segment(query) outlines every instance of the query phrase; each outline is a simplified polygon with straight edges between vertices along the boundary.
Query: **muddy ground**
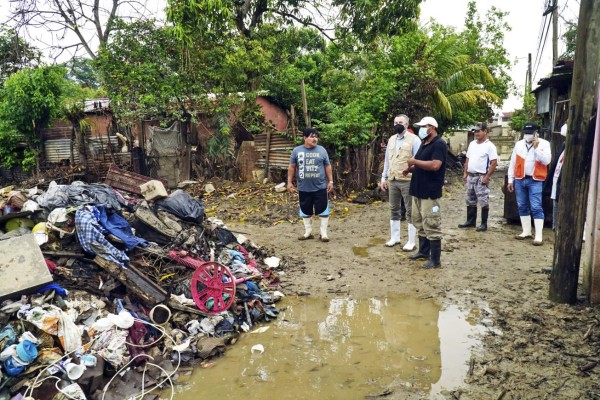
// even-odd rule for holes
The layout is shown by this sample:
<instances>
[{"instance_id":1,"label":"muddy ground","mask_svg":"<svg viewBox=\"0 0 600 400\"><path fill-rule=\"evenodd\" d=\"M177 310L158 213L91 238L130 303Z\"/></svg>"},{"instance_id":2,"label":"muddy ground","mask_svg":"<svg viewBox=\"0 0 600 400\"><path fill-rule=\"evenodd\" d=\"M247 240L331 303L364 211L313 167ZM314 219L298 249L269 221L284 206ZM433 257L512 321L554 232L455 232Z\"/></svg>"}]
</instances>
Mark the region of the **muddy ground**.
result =
<instances>
[{"instance_id":1,"label":"muddy ground","mask_svg":"<svg viewBox=\"0 0 600 400\"><path fill-rule=\"evenodd\" d=\"M600 354L600 309L588 307L583 300L576 306L557 305L548 300L548 274L553 255L553 235L550 229L545 230L543 247L535 247L528 241L517 241L512 237L521 231L519 226L507 224L503 217L503 196L501 189L504 172L499 171L491 182L491 206L489 230L484 233L456 228L465 218L464 187L459 176L449 175L442 202L443 216L442 269L422 270L421 263L409 260L399 246L388 248L382 245L389 237L389 203L378 201L367 204L352 203L353 196L333 196L329 235L331 242L323 243L318 240L297 241L304 228L296 217L297 201L286 193L278 193L273 190L274 184L213 182L218 190L204 198L208 214L222 217L232 230L246 233L256 243L268 247L283 260L285 275L282 279L285 293L321 297L351 296L355 298L380 297L390 294L410 294L439 301L482 310L479 322L496 327L483 340L483 353L472 355L471 366L465 387L445 395L452 399L600 399ZM396 389L390 398L408 398L409 394ZM404 221L402 226L403 244L406 238Z\"/></svg>"}]
</instances>

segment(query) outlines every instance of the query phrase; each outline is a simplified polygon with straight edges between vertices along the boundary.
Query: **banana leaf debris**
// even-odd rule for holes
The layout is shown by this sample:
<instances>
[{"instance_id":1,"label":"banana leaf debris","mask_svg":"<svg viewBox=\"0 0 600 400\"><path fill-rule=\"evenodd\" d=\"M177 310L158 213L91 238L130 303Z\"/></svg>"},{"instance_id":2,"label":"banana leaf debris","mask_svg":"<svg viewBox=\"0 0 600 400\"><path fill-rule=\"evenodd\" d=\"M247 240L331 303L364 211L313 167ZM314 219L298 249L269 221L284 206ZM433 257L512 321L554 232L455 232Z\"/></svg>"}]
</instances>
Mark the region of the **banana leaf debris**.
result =
<instances>
[{"instance_id":1,"label":"banana leaf debris","mask_svg":"<svg viewBox=\"0 0 600 400\"><path fill-rule=\"evenodd\" d=\"M173 385L185 384L195 368L224 353L242 334L276 318L280 310L275 305L284 295L280 290L281 265L279 259L241 233L232 231L215 215L207 218L202 197L181 189L167 193L161 180L138 179L130 189L123 183L117 188L106 184L75 182L62 186L55 182L28 188L7 187L0 189L0 254L0 268L3 272L0 292L0 399L89 399L158 398L162 390L174 390Z\"/></svg>"}]
</instances>

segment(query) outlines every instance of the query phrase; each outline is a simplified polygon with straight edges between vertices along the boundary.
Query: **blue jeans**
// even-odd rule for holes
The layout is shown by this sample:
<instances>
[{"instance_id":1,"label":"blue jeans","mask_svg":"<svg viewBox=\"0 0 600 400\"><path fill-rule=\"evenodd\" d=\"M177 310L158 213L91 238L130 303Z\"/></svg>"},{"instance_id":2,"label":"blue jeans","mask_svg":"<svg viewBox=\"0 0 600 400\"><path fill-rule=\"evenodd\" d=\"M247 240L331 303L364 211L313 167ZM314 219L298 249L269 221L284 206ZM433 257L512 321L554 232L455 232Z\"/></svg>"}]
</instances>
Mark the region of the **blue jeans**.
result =
<instances>
[{"instance_id":1,"label":"blue jeans","mask_svg":"<svg viewBox=\"0 0 600 400\"><path fill-rule=\"evenodd\" d=\"M543 182L534 180L535 179L526 177L522 179L515 179L514 184L518 208L520 216L526 216L531 215L533 219L544 219L544 216L542 204L542 192Z\"/></svg>"}]
</instances>

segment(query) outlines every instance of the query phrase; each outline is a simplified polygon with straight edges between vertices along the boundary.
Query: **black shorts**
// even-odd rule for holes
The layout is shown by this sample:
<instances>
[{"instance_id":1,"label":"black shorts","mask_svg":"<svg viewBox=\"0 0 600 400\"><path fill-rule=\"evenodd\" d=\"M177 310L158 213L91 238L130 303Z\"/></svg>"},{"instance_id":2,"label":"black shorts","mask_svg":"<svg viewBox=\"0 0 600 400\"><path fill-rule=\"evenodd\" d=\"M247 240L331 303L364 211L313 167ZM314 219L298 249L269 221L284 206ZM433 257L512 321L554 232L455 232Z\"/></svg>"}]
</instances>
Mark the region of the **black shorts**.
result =
<instances>
[{"instance_id":1,"label":"black shorts","mask_svg":"<svg viewBox=\"0 0 600 400\"><path fill-rule=\"evenodd\" d=\"M322 189L314 192L304 192L300 191L299 194L300 211L299 213L300 217L306 217L314 215L327 216L329 215L328 195L326 189Z\"/></svg>"}]
</instances>

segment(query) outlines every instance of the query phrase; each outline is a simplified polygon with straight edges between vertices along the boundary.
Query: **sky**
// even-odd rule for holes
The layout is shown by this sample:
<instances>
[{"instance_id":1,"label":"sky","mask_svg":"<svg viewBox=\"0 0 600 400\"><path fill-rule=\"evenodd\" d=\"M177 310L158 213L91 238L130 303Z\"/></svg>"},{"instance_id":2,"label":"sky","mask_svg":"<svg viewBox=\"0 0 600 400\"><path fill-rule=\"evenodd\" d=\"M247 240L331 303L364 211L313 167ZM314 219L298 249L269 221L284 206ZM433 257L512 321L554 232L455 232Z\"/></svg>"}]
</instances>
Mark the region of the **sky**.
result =
<instances>
[{"instance_id":1,"label":"sky","mask_svg":"<svg viewBox=\"0 0 600 400\"><path fill-rule=\"evenodd\" d=\"M495 6L499 9L508 13L506 21L511 27L511 31L505 34L505 47L508 51L512 66L510 74L517 88L518 95L511 95L501 107L501 111L511 111L521 106L526 77L528 53L532 53L534 67L540 41L540 34L544 18L542 14L549 0L476 0L477 8L481 16L485 16L490 7ZM469 0L424 0L421 4L421 25L425 24L432 19L439 23L456 27L460 32L464 27L464 21ZM533 88L539 80L550 73L552 68L552 45L551 40L552 30L551 28L540 58L539 66L533 78ZM579 0L558 0L559 14L559 39L564 32L564 20L576 20L579 12ZM166 0L143 0L151 14L157 17L164 17L163 10ZM0 6L0 20L4 20L8 11L8 7ZM44 32L37 32L37 36L42 40L49 36ZM564 51L564 44L559 40L559 55Z\"/></svg>"},{"instance_id":2,"label":"sky","mask_svg":"<svg viewBox=\"0 0 600 400\"><path fill-rule=\"evenodd\" d=\"M511 95L502 106L502 111L510 111L521 107L527 69L527 59L528 53L532 53L533 63L538 52L538 45L540 41L540 32L543 20L543 12L546 8L547 0L476 0L477 10L483 17L492 6L509 13L506 18L506 22L511 26L511 31L505 34L505 47L508 51L513 66L510 75L518 89L519 96ZM423 24L432 19L441 24L455 26L458 30L462 30L469 0L424 0L421 6L421 23ZM551 28L540 60L540 64L533 78L533 87L535 88L539 80L552 72L552 28ZM567 20L576 20L579 12L579 0L558 0L559 18L559 38L564 31L564 23L563 18ZM560 55L564 50L564 43L559 39L558 51Z\"/></svg>"}]
</instances>

